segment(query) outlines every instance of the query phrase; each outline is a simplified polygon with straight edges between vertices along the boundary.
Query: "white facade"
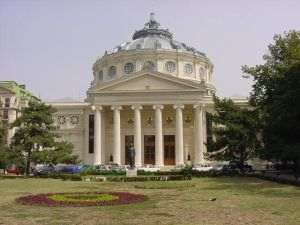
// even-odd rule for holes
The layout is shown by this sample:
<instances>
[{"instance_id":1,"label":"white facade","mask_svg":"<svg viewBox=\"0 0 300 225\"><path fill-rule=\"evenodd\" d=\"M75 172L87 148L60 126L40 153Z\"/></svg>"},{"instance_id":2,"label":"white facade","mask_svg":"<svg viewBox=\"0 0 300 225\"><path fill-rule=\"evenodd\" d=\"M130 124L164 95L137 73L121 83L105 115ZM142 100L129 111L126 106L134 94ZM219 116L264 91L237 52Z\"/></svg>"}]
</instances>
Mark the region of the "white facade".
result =
<instances>
[{"instance_id":1,"label":"white facade","mask_svg":"<svg viewBox=\"0 0 300 225\"><path fill-rule=\"evenodd\" d=\"M152 16L150 20L143 29L135 32L132 41L123 43L97 60L93 67L93 80L87 94L86 102L70 103L50 103L58 110L55 116L56 123L60 127L59 132L64 139L74 143L74 153L78 155L85 164L104 164L111 161L123 165L129 163L126 154L126 149L130 143L134 144L136 155L135 162L136 166L151 164L161 168L167 165L182 165L190 161L197 163L203 162L206 149L207 134L206 111L212 111L212 96L215 91L212 81L213 66L209 59L202 53L193 48L174 40L171 33L166 29L162 29Z\"/></svg>"},{"instance_id":2,"label":"white facade","mask_svg":"<svg viewBox=\"0 0 300 225\"><path fill-rule=\"evenodd\" d=\"M13 81L0 81L0 119L3 124L7 127L6 142L7 145L10 145L13 136L15 132L16 128L10 128L9 126L19 117L21 113L21 109L28 106L28 103L30 99L38 99L28 91L25 89L25 85L20 85Z\"/></svg>"}]
</instances>

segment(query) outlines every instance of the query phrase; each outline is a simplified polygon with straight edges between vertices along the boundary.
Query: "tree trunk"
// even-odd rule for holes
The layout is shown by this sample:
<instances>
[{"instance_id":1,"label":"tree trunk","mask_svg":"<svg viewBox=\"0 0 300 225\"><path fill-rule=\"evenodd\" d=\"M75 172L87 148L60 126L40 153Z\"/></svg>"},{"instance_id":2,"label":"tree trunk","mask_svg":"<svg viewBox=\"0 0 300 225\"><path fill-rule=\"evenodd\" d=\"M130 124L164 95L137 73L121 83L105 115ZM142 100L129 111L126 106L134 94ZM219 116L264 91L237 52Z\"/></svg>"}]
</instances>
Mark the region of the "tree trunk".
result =
<instances>
[{"instance_id":1,"label":"tree trunk","mask_svg":"<svg viewBox=\"0 0 300 225\"><path fill-rule=\"evenodd\" d=\"M25 172L26 176L29 176L30 175L30 171L31 159L31 150L29 150L27 156L26 163L26 167Z\"/></svg>"},{"instance_id":2,"label":"tree trunk","mask_svg":"<svg viewBox=\"0 0 300 225\"><path fill-rule=\"evenodd\" d=\"M294 174L296 181L297 181L300 175L300 160L294 160L294 167L293 171L294 169Z\"/></svg>"}]
</instances>

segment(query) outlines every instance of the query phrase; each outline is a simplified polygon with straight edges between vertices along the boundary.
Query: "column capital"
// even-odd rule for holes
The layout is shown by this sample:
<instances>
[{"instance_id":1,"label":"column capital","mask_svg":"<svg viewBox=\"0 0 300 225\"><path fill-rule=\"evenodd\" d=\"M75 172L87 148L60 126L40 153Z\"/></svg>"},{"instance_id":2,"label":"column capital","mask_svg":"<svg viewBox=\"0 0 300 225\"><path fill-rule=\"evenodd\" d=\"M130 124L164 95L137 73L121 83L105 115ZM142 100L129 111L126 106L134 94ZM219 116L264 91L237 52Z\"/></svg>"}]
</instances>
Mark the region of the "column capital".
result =
<instances>
[{"instance_id":1,"label":"column capital","mask_svg":"<svg viewBox=\"0 0 300 225\"><path fill-rule=\"evenodd\" d=\"M143 106L141 105L132 105L131 108L133 110L142 110L143 108Z\"/></svg>"},{"instance_id":2,"label":"column capital","mask_svg":"<svg viewBox=\"0 0 300 225\"><path fill-rule=\"evenodd\" d=\"M91 108L92 111L100 110L100 111L104 108L102 106L98 105L92 105Z\"/></svg>"},{"instance_id":3,"label":"column capital","mask_svg":"<svg viewBox=\"0 0 300 225\"><path fill-rule=\"evenodd\" d=\"M112 105L111 108L111 110L122 110L122 106L118 105Z\"/></svg>"},{"instance_id":4,"label":"column capital","mask_svg":"<svg viewBox=\"0 0 300 225\"><path fill-rule=\"evenodd\" d=\"M205 108L206 104L202 103L197 103L193 105L194 110L195 109L200 108L201 109Z\"/></svg>"},{"instance_id":5,"label":"column capital","mask_svg":"<svg viewBox=\"0 0 300 225\"><path fill-rule=\"evenodd\" d=\"M164 106L162 105L153 105L153 109L156 110L156 109L160 109L160 110L164 108Z\"/></svg>"},{"instance_id":6,"label":"column capital","mask_svg":"<svg viewBox=\"0 0 300 225\"><path fill-rule=\"evenodd\" d=\"M184 104L174 104L173 107L175 109L184 109Z\"/></svg>"}]
</instances>

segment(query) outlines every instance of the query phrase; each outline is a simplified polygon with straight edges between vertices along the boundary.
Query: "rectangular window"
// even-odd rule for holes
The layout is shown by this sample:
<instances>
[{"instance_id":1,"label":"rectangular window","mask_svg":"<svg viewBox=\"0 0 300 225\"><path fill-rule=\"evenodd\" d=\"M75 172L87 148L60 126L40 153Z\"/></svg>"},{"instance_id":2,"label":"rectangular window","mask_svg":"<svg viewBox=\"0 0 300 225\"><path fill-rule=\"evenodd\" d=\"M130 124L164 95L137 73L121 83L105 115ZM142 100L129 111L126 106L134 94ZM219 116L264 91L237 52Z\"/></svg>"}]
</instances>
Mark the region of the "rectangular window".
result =
<instances>
[{"instance_id":1,"label":"rectangular window","mask_svg":"<svg viewBox=\"0 0 300 225\"><path fill-rule=\"evenodd\" d=\"M6 109L4 110L3 111L3 118L4 120L8 120L8 110Z\"/></svg>"},{"instance_id":2,"label":"rectangular window","mask_svg":"<svg viewBox=\"0 0 300 225\"><path fill-rule=\"evenodd\" d=\"M89 115L89 150L88 148L89 153L94 153L94 115Z\"/></svg>"},{"instance_id":3,"label":"rectangular window","mask_svg":"<svg viewBox=\"0 0 300 225\"><path fill-rule=\"evenodd\" d=\"M10 98L5 98L5 107L8 108L10 107Z\"/></svg>"}]
</instances>

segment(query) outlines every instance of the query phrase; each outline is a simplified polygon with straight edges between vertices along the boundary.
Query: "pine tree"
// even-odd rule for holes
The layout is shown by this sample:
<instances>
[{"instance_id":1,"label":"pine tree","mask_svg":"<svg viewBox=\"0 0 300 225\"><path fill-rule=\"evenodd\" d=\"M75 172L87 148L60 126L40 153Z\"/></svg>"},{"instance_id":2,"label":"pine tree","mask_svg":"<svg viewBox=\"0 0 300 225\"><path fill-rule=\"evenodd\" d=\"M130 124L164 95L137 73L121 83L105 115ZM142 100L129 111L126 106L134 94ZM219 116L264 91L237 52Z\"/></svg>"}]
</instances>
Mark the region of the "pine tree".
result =
<instances>
[{"instance_id":1,"label":"pine tree","mask_svg":"<svg viewBox=\"0 0 300 225\"><path fill-rule=\"evenodd\" d=\"M12 126L17 128L13 138L11 146L12 148L12 152L15 157L22 157L26 164L25 171L27 175L30 173L30 168L31 162L56 163L57 161L54 156L58 152L60 152L60 157L68 157L72 158L71 154L72 150L72 145L68 145L64 142L59 142L56 140L60 137L55 132L57 128L54 126L53 115L55 111L51 106L47 105L42 102L38 101L30 101L28 107L23 109L20 117L16 119Z\"/></svg>"},{"instance_id":2,"label":"pine tree","mask_svg":"<svg viewBox=\"0 0 300 225\"><path fill-rule=\"evenodd\" d=\"M214 137L207 143L208 150L208 154L210 158L220 160L231 160L238 161L242 167L245 163L245 161L251 158L256 155L256 152L259 147L259 141L257 136L258 128L258 119L257 112L253 110L246 108L242 108L238 106L230 99L219 99L218 97L214 97L215 114L209 114L210 119L213 123L212 133Z\"/></svg>"}]
</instances>

